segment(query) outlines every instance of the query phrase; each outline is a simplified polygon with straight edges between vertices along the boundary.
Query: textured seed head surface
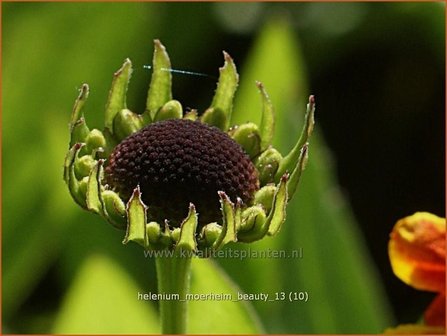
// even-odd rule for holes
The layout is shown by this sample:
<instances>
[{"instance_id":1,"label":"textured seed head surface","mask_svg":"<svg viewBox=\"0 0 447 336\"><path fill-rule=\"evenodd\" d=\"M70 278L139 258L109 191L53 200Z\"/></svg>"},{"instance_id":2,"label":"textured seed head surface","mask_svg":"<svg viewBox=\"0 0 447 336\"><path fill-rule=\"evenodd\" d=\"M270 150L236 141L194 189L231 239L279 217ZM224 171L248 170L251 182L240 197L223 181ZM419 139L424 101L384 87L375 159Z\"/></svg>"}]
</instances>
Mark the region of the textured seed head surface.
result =
<instances>
[{"instance_id":1,"label":"textured seed head surface","mask_svg":"<svg viewBox=\"0 0 447 336\"><path fill-rule=\"evenodd\" d=\"M106 183L127 200L136 186L140 186L143 201L148 207L148 219L162 223L166 218L172 226L178 226L187 215L189 203L193 203L199 215L199 224L203 225L212 222L219 222L222 217L218 195L218 191L224 191L234 203L239 196L246 205L252 201L254 193L259 187L258 175L255 167L240 145L218 128L209 126L200 122L182 119L172 119L151 124L123 140L112 152L105 170Z\"/></svg>"}]
</instances>

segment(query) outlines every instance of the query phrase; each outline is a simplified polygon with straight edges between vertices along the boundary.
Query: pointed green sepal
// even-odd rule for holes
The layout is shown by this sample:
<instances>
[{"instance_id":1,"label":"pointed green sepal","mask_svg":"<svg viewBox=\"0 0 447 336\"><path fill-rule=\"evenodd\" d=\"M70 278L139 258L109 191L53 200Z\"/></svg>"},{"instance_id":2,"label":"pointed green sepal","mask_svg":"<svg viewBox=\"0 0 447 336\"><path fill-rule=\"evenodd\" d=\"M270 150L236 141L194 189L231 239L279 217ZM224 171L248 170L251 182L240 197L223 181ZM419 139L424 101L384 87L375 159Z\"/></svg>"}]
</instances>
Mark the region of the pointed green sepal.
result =
<instances>
[{"instance_id":1,"label":"pointed green sepal","mask_svg":"<svg viewBox=\"0 0 447 336\"><path fill-rule=\"evenodd\" d=\"M308 156L308 144L306 144L302 147L301 151L297 166L295 168L291 173L287 184L288 194L288 201L291 199L295 192L299 182L302 173L305 168L307 162Z\"/></svg>"},{"instance_id":2,"label":"pointed green sepal","mask_svg":"<svg viewBox=\"0 0 447 336\"><path fill-rule=\"evenodd\" d=\"M261 151L266 150L271 144L273 139L274 131L274 126L275 122L274 117L274 109L269 97L262 83L260 82L255 82L261 94L262 100L262 115L260 127L261 145Z\"/></svg>"},{"instance_id":3,"label":"pointed green sepal","mask_svg":"<svg viewBox=\"0 0 447 336\"><path fill-rule=\"evenodd\" d=\"M232 128L229 134L236 142L240 144L247 154L252 158L256 157L260 153L261 145L261 139L257 124L249 122Z\"/></svg>"},{"instance_id":4,"label":"pointed green sepal","mask_svg":"<svg viewBox=\"0 0 447 336\"><path fill-rule=\"evenodd\" d=\"M146 229L146 213L147 209L146 205L142 202L140 189L138 185L134 190L132 195L129 201L128 201L126 210L127 214L128 221L126 234L122 244L126 244L130 241L133 241L141 245L146 248L148 246L147 242Z\"/></svg>"},{"instance_id":5,"label":"pointed green sepal","mask_svg":"<svg viewBox=\"0 0 447 336\"><path fill-rule=\"evenodd\" d=\"M181 233L181 229L178 227L175 228L171 230L173 231L170 232L170 236L173 243L176 244L177 244L180 238Z\"/></svg>"},{"instance_id":6,"label":"pointed green sepal","mask_svg":"<svg viewBox=\"0 0 447 336\"><path fill-rule=\"evenodd\" d=\"M102 198L105 210L106 216L108 220L111 224L117 228L122 230L126 229L127 222L126 213L126 208L124 203L121 199L118 194L110 190L104 190L102 193Z\"/></svg>"},{"instance_id":7,"label":"pointed green sepal","mask_svg":"<svg viewBox=\"0 0 447 336\"><path fill-rule=\"evenodd\" d=\"M277 171L280 163L283 159L281 154L274 148L270 147L263 152L257 157L255 161L255 165L258 171L260 184L265 185L269 183L274 182L274 178Z\"/></svg>"},{"instance_id":8,"label":"pointed green sepal","mask_svg":"<svg viewBox=\"0 0 447 336\"><path fill-rule=\"evenodd\" d=\"M89 176L87 188L86 201L87 207L89 210L104 216L105 215L103 201L102 202L101 189L102 187L100 181L101 181L101 177L103 173L103 164L104 160L100 159L91 171Z\"/></svg>"},{"instance_id":9,"label":"pointed green sepal","mask_svg":"<svg viewBox=\"0 0 447 336\"><path fill-rule=\"evenodd\" d=\"M132 64L130 60L126 59L121 67L114 75L111 88L110 90L105 112L105 128L106 128L113 132L113 126L115 117L119 111L125 109L127 104L126 101L127 91L132 71Z\"/></svg>"},{"instance_id":10,"label":"pointed green sepal","mask_svg":"<svg viewBox=\"0 0 447 336\"><path fill-rule=\"evenodd\" d=\"M236 229L235 210L233 204L227 195L224 192L220 191L217 193L219 194L222 212L223 218L223 223L222 230L221 234L215 242L212 247L216 250L222 247L228 243L232 241L233 242L237 242Z\"/></svg>"},{"instance_id":11,"label":"pointed green sepal","mask_svg":"<svg viewBox=\"0 0 447 336\"><path fill-rule=\"evenodd\" d=\"M287 183L288 179L288 174L284 174L281 178L280 183L278 187L272 203L272 208L267 218L266 224L268 227L268 235L271 236L275 235L281 228L282 224L285 220L286 214L286 207L288 199Z\"/></svg>"},{"instance_id":12,"label":"pointed green sepal","mask_svg":"<svg viewBox=\"0 0 447 336\"><path fill-rule=\"evenodd\" d=\"M237 200L234 212L235 223L235 227L236 235L237 236L237 233L240 229L242 225L242 210L243 202L241 198L237 197ZM237 237L236 238L237 241Z\"/></svg>"},{"instance_id":13,"label":"pointed green sepal","mask_svg":"<svg viewBox=\"0 0 447 336\"><path fill-rule=\"evenodd\" d=\"M151 120L153 120L158 110L165 104L172 99L172 78L170 70L171 68L171 63L165 48L159 40L154 40L154 46L153 63L152 67L153 71L149 88L146 104L146 109L145 114L149 114Z\"/></svg>"},{"instance_id":14,"label":"pointed green sepal","mask_svg":"<svg viewBox=\"0 0 447 336\"><path fill-rule=\"evenodd\" d=\"M87 100L89 93L89 88L88 84L82 84L80 91L79 89L79 94L75 102L72 112L70 123L70 130L71 132L73 127L83 116L82 112L81 112L86 100Z\"/></svg>"},{"instance_id":15,"label":"pointed green sepal","mask_svg":"<svg viewBox=\"0 0 447 336\"><path fill-rule=\"evenodd\" d=\"M314 123L315 101L314 96L310 96L306 111L305 118L305 123L302 130L300 137L296 144L289 154L282 160L278 169L275 176L275 180L279 180L284 173L293 171L297 165L301 154L302 147L307 143L310 136L313 130Z\"/></svg>"},{"instance_id":16,"label":"pointed green sepal","mask_svg":"<svg viewBox=\"0 0 447 336\"><path fill-rule=\"evenodd\" d=\"M195 237L196 230L198 222L198 219L195 207L192 203L190 203L188 217L182 222L181 227L180 236L178 241L174 249L178 252L181 250L189 251L191 252L196 251L197 247L197 243Z\"/></svg>"},{"instance_id":17,"label":"pointed green sepal","mask_svg":"<svg viewBox=\"0 0 447 336\"><path fill-rule=\"evenodd\" d=\"M113 133L116 139L120 141L130 135L136 132L142 128L143 124L141 116L127 109L121 109L116 115L113 124Z\"/></svg>"},{"instance_id":18,"label":"pointed green sepal","mask_svg":"<svg viewBox=\"0 0 447 336\"><path fill-rule=\"evenodd\" d=\"M181 119L183 116L183 111L182 106L180 102L176 100L171 100L162 106L157 112L154 118L154 122L159 121L171 119Z\"/></svg>"},{"instance_id":19,"label":"pointed green sepal","mask_svg":"<svg viewBox=\"0 0 447 336\"><path fill-rule=\"evenodd\" d=\"M86 176L79 181L78 182L78 193L83 196L82 197L85 205L84 208L87 209L86 201L86 197L88 185L89 176Z\"/></svg>"},{"instance_id":20,"label":"pointed green sepal","mask_svg":"<svg viewBox=\"0 0 447 336\"><path fill-rule=\"evenodd\" d=\"M229 127L231 119L232 110L233 106L233 100L238 84L238 75L235 64L229 54L223 52L225 61L223 67L219 69L220 73L216 91L211 104L210 108L214 108L216 110L221 110L225 118L222 117L220 118L225 120L222 130L226 131Z\"/></svg>"},{"instance_id":21,"label":"pointed green sepal","mask_svg":"<svg viewBox=\"0 0 447 336\"><path fill-rule=\"evenodd\" d=\"M175 238L172 233L173 233L169 228L168 222L165 219L164 226L164 230L161 231L160 239L159 240L159 244L160 248L171 248L175 242L173 241L178 241L179 236L178 235L177 240L175 240Z\"/></svg>"},{"instance_id":22,"label":"pointed green sepal","mask_svg":"<svg viewBox=\"0 0 447 336\"><path fill-rule=\"evenodd\" d=\"M78 155L80 151L84 144L77 143L71 147L69 151L66 156L64 164L64 179L69 189L71 195L75 202L79 204L82 208L87 208L85 200L85 195L82 191L82 189L80 186L80 182L77 180L75 172L75 162L77 161Z\"/></svg>"}]
</instances>

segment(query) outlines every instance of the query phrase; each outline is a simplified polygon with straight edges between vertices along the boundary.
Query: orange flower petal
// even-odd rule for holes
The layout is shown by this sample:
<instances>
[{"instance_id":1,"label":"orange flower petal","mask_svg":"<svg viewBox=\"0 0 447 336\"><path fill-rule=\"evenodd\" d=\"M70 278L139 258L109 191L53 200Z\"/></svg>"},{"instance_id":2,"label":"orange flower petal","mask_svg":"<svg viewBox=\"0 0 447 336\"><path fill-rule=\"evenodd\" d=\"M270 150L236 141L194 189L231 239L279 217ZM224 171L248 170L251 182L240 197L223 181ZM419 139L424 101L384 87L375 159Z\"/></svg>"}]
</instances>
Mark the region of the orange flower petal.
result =
<instances>
[{"instance_id":1,"label":"orange flower petal","mask_svg":"<svg viewBox=\"0 0 447 336\"><path fill-rule=\"evenodd\" d=\"M424 315L424 320L427 325L434 326L445 326L446 320L446 315L445 317L446 309L446 298L445 293L441 293L435 298L426 311Z\"/></svg>"},{"instance_id":2,"label":"orange flower petal","mask_svg":"<svg viewBox=\"0 0 447 336\"><path fill-rule=\"evenodd\" d=\"M391 234L389 244L389 254L391 265L396 276L406 283L417 289L438 292L445 292L445 277L446 223L445 218L441 218L429 213L424 212L420 212L402 219L397 222Z\"/></svg>"},{"instance_id":3,"label":"orange flower petal","mask_svg":"<svg viewBox=\"0 0 447 336\"><path fill-rule=\"evenodd\" d=\"M423 325L413 324L407 324L405 325L400 325L394 328L389 328L385 330L385 334L393 334L398 335L396 334L407 335L420 335L445 334L445 328L441 327L436 327Z\"/></svg>"}]
</instances>

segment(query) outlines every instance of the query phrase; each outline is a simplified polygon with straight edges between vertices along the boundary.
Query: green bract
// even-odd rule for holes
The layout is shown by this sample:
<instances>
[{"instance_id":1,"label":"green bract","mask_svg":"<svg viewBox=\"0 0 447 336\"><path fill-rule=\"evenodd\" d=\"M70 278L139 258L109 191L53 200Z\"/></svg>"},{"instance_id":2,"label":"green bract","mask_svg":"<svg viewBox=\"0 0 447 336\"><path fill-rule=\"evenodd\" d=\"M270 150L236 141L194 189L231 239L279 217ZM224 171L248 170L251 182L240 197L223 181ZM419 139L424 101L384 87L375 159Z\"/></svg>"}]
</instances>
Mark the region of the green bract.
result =
<instances>
[{"instance_id":1,"label":"green bract","mask_svg":"<svg viewBox=\"0 0 447 336\"><path fill-rule=\"evenodd\" d=\"M251 122L230 127L233 100L238 82L238 76L234 62L228 54L224 52L224 65L221 69L216 91L210 107L200 115L194 110L184 114L181 103L172 99L170 61L164 46L159 41L155 40L151 82L149 88L145 111L141 115L130 111L126 105L126 93L132 70L132 63L128 58L114 76L105 112L104 130L89 129L81 111L89 93L88 84L83 84L73 109L70 125L70 149L66 157L64 167L64 179L74 200L82 207L100 215L118 229L127 229L123 243L133 241L148 249L169 249L195 251L208 249L217 250L229 242L252 242L277 233L285 219L287 204L295 191L307 159L308 141L313 128L315 103L312 95L309 99L303 131L292 151L285 158L271 146L274 126L274 109L262 84L257 82L263 105L261 122L259 126ZM216 197L220 202L222 216L221 220L200 226L195 205L190 202L188 214L179 227L171 227L168 221L161 223L148 220L148 204L144 204L139 185L134 189L130 199L124 200L105 182L104 167L113 149L124 139L149 124L168 119L183 119L197 120L196 121L217 127L226 133L241 146L255 166L258 174L260 188L255 192L252 204L245 204L238 198L235 203L224 191L218 191Z\"/></svg>"}]
</instances>

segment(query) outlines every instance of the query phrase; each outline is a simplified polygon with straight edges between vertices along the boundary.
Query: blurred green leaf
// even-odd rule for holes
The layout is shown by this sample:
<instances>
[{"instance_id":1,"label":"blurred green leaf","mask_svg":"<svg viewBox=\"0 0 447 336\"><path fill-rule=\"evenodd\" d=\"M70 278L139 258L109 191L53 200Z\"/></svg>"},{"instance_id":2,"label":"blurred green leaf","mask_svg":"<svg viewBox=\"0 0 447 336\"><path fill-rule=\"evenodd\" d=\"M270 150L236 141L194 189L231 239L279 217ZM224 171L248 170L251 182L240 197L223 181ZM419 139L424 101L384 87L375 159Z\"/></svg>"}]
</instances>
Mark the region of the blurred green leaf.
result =
<instances>
[{"instance_id":1,"label":"blurred green leaf","mask_svg":"<svg viewBox=\"0 0 447 336\"><path fill-rule=\"evenodd\" d=\"M239 124L251 121L260 125L262 106L262 99L256 87L256 81L260 81L264 86L265 90L269 96L275 111L276 121L275 130L278 130L279 122L283 118L289 118L288 122L296 120L301 108L307 103L305 73L301 54L297 49L294 36L290 28L286 27L282 19L278 17L271 20L264 28L256 42L252 47L243 68L240 78L240 85L236 94L232 124ZM275 137L273 142L276 147L279 135ZM294 115L288 114L293 111Z\"/></svg>"},{"instance_id":2,"label":"blurred green leaf","mask_svg":"<svg viewBox=\"0 0 447 336\"><path fill-rule=\"evenodd\" d=\"M147 44L137 52L133 51L134 40L128 37L143 31L147 34L150 30L151 5L141 4L111 4L105 7L101 4L50 3L2 3L3 56L2 88L3 150L3 226L2 230L3 256L3 312L5 319L9 320L45 275L70 237L66 232L74 223L80 210L71 199L62 179L62 165L68 146L68 124L72 107L78 93L77 89L84 82L90 82L91 96L85 107L85 112L90 125L101 127L104 116L104 107L114 72L118 69L123 59L130 56L139 64L150 59L151 39L146 36ZM125 20L116 25L117 16L136 17L146 14L137 21ZM111 42L110 36L121 43ZM94 50L94 55L85 52Z\"/></svg>"},{"instance_id":3,"label":"blurred green leaf","mask_svg":"<svg viewBox=\"0 0 447 336\"><path fill-rule=\"evenodd\" d=\"M288 254L301 249L304 258L249 259L242 267L241 262L225 260L221 262L237 280L243 289L261 293L290 292L308 291L310 297L308 302L292 302L254 303L263 320L270 320L270 332L305 333L380 333L390 322L390 311L362 237L358 230L352 215L337 186L330 156L318 131L318 114L331 112L318 110L318 92L314 92L316 99L316 131L310 140L309 162L294 198L287 208L287 220L278 236L258 242L254 247L261 250L274 249L285 250ZM263 82L276 110L276 134L274 141L284 155L291 149L298 136L304 120L305 103L307 99L304 71L297 40L285 20L272 20L263 29L254 45L241 74L241 87L237 98L234 117L234 121L258 120L261 109L258 96L254 86L255 79ZM240 272L241 266L245 272Z\"/></svg>"},{"instance_id":4,"label":"blurred green leaf","mask_svg":"<svg viewBox=\"0 0 447 336\"><path fill-rule=\"evenodd\" d=\"M215 295L222 294L231 294L233 301L219 301L214 299L200 300L194 300L189 302L189 313L190 319L188 332L194 334L258 334L263 332L262 327L250 303L246 301L236 301L238 297L238 293L242 293L241 289L211 260L194 258L192 264L191 286L190 293L193 294Z\"/></svg>"},{"instance_id":5,"label":"blurred green leaf","mask_svg":"<svg viewBox=\"0 0 447 336\"><path fill-rule=\"evenodd\" d=\"M124 333L128 334L135 333L159 333L158 315L148 302L138 300L138 293L146 293L145 289L141 291L129 276L115 263L110 259L104 256L97 255L89 257L75 278L73 283L66 296L53 329L53 333L81 333L94 334L104 333L115 334Z\"/></svg>"},{"instance_id":6,"label":"blurred green leaf","mask_svg":"<svg viewBox=\"0 0 447 336\"><path fill-rule=\"evenodd\" d=\"M3 230L3 307L5 316L12 314L31 291L57 256L60 247L60 243L74 216L74 210L70 205L72 201L66 189L62 180L54 179L54 175L62 177L60 158L66 147L59 139L65 137L64 127L51 127L39 140L39 144L45 151L40 151L31 146L35 151L31 149L24 149L22 161L16 168L5 164L5 176L11 176L15 173L14 183L10 180L5 179L4 186L4 193L3 216L4 221ZM47 169L41 169L42 159L45 163ZM58 123L58 118L53 118L53 122Z\"/></svg>"}]
</instances>

